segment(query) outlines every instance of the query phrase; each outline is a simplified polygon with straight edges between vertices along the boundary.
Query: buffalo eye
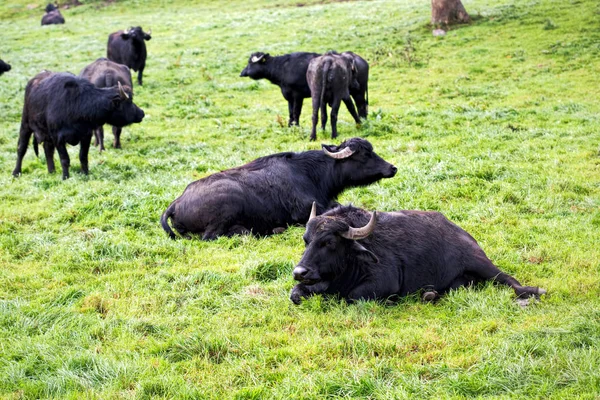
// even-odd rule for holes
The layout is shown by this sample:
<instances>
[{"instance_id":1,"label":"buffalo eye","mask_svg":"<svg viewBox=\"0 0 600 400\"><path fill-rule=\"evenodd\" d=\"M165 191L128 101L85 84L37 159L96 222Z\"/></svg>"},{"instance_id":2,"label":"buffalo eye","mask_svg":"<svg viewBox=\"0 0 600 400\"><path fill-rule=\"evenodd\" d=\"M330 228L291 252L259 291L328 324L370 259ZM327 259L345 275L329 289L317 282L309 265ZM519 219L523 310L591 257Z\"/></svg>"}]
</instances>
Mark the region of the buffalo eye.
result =
<instances>
[{"instance_id":1,"label":"buffalo eye","mask_svg":"<svg viewBox=\"0 0 600 400\"><path fill-rule=\"evenodd\" d=\"M332 241L330 240L324 240L319 243L319 247L322 248L327 247L331 247L332 243Z\"/></svg>"}]
</instances>

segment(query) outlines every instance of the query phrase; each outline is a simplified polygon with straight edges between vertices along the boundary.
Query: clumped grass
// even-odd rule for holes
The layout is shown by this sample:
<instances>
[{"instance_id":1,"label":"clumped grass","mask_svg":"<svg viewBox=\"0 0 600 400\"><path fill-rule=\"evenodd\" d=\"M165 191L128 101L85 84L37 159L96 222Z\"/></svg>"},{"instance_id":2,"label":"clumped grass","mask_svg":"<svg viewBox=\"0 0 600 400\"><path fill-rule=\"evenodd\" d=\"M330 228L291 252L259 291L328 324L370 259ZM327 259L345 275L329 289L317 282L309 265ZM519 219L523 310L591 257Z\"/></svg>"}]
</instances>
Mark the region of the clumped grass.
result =
<instances>
[{"instance_id":1,"label":"clumped grass","mask_svg":"<svg viewBox=\"0 0 600 400\"><path fill-rule=\"evenodd\" d=\"M432 37L428 2L280 0L274 1L89 1L64 11L65 26L39 27L43 5L21 0L5 0L0 6L0 57L14 66L0 82L0 398L181 398L185 399L442 398L596 398L599 392L600 272L600 106L597 100L600 50L599 7L593 0L531 2L475 0L465 4L475 22L449 31L445 37ZM351 303L317 296L296 307L287 299L294 282L290 273L303 251L301 226L269 238L235 237L206 242L168 239L157 221L163 211L191 181L274 152L311 149L355 136L369 138L378 153L399 168L395 178L344 193L339 201L377 210L419 209L440 211L472 234L496 264L522 282L547 288L550 295L521 309L510 289L489 284L453 292L435 304L422 304L417 295L390 302ZM104 53L108 34L133 24L153 29L143 87L134 86L136 102L147 112L143 123L123 129L123 150L90 151L90 176L79 175L78 148L71 148L72 179L47 174L44 156L26 155L21 178L12 178L24 90L27 80L43 69L77 72ZM306 101L300 127L286 128L287 107L277 86L238 77L251 52L330 51L353 50L371 62L369 119L357 128L346 111L340 112L340 140L331 141L327 132L319 132L317 143L309 143L311 102Z\"/></svg>"}]
</instances>

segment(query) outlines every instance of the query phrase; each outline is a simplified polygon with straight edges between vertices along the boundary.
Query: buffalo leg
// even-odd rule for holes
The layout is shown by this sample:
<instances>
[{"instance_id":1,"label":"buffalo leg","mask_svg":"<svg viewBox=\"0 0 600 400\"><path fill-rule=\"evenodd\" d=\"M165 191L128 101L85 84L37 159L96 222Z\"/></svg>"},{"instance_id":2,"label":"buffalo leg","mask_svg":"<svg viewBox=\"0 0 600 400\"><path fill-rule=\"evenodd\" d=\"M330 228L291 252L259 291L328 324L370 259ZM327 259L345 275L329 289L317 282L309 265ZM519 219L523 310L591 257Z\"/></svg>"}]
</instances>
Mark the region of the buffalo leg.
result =
<instances>
[{"instance_id":1,"label":"buffalo leg","mask_svg":"<svg viewBox=\"0 0 600 400\"><path fill-rule=\"evenodd\" d=\"M138 79L137 77L138 83L139 85L143 85L142 80L142 78L144 67L143 68L142 66L138 72Z\"/></svg>"},{"instance_id":2,"label":"buffalo leg","mask_svg":"<svg viewBox=\"0 0 600 400\"><path fill-rule=\"evenodd\" d=\"M303 97L301 96L295 96L293 102L293 118L295 122L295 124L299 126L300 117L303 105Z\"/></svg>"},{"instance_id":3,"label":"buffalo leg","mask_svg":"<svg viewBox=\"0 0 600 400\"><path fill-rule=\"evenodd\" d=\"M312 97L312 104L313 108L312 115L312 124L310 140L312 141L316 140L316 128L318 121L318 116L320 104L320 98L316 95Z\"/></svg>"},{"instance_id":4,"label":"buffalo leg","mask_svg":"<svg viewBox=\"0 0 600 400\"><path fill-rule=\"evenodd\" d=\"M122 128L113 126L112 131L113 129L114 140L113 144L114 148L119 149L121 149L121 145L120 138L122 130Z\"/></svg>"},{"instance_id":5,"label":"buffalo leg","mask_svg":"<svg viewBox=\"0 0 600 400\"><path fill-rule=\"evenodd\" d=\"M54 144L50 138L48 138L43 142L45 156L46 158L47 168L49 173L55 173L54 154L55 148Z\"/></svg>"},{"instance_id":6,"label":"buffalo leg","mask_svg":"<svg viewBox=\"0 0 600 400\"><path fill-rule=\"evenodd\" d=\"M513 277L503 272L499 269L488 259L484 256L486 258L478 257L479 263L471 266L467 266L466 272L469 272L485 280L491 280L504 285L510 286L515 292L518 297L523 297L538 296L547 292L545 290L537 287L523 286Z\"/></svg>"},{"instance_id":7,"label":"buffalo leg","mask_svg":"<svg viewBox=\"0 0 600 400\"><path fill-rule=\"evenodd\" d=\"M70 160L69 155L66 148L66 143L60 139L56 144L56 149L59 155L61 164L62 172L62 179L64 180L69 178L69 174ZM56 135L59 137L61 135Z\"/></svg>"},{"instance_id":8,"label":"buffalo leg","mask_svg":"<svg viewBox=\"0 0 600 400\"><path fill-rule=\"evenodd\" d=\"M327 118L328 120L326 104L324 101L321 105L321 111L320 109L321 115L321 122L322 130L326 130Z\"/></svg>"},{"instance_id":9,"label":"buffalo leg","mask_svg":"<svg viewBox=\"0 0 600 400\"><path fill-rule=\"evenodd\" d=\"M81 138L80 145L79 160L80 158L81 169L83 174L87 175L89 174L88 159L89 149L91 141L91 132L88 133Z\"/></svg>"},{"instance_id":10,"label":"buffalo leg","mask_svg":"<svg viewBox=\"0 0 600 400\"><path fill-rule=\"evenodd\" d=\"M29 143L30 138L33 132L26 123L22 123L21 125L18 144L17 155L17 160L15 168L13 171L13 176L18 176L21 174L22 162L27 150Z\"/></svg>"},{"instance_id":11,"label":"buffalo leg","mask_svg":"<svg viewBox=\"0 0 600 400\"><path fill-rule=\"evenodd\" d=\"M294 100L295 99L291 98L287 100L288 102L288 110L289 116L288 127L290 127L293 125L294 125L295 120L294 119L294 111L293 113L294 107Z\"/></svg>"},{"instance_id":12,"label":"buffalo leg","mask_svg":"<svg viewBox=\"0 0 600 400\"><path fill-rule=\"evenodd\" d=\"M332 134L332 138L336 138L337 136L337 122L339 110L341 104L341 100L336 98L332 101L331 108L331 120Z\"/></svg>"},{"instance_id":13,"label":"buffalo leg","mask_svg":"<svg viewBox=\"0 0 600 400\"><path fill-rule=\"evenodd\" d=\"M344 102L350 113L354 119L357 124L361 124L361 121L354 105L354 104L349 96L348 98L343 99Z\"/></svg>"},{"instance_id":14,"label":"buffalo leg","mask_svg":"<svg viewBox=\"0 0 600 400\"><path fill-rule=\"evenodd\" d=\"M105 150L104 143L104 133L103 126L101 126L95 130L94 131L95 141L95 145L98 146L99 144L99 151L103 151Z\"/></svg>"},{"instance_id":15,"label":"buffalo leg","mask_svg":"<svg viewBox=\"0 0 600 400\"><path fill-rule=\"evenodd\" d=\"M315 294L320 294L325 292L329 286L329 282L320 282L313 285L308 285L301 283L295 286L292 290L290 294L290 300L295 304L300 304L303 298L307 298Z\"/></svg>"}]
</instances>

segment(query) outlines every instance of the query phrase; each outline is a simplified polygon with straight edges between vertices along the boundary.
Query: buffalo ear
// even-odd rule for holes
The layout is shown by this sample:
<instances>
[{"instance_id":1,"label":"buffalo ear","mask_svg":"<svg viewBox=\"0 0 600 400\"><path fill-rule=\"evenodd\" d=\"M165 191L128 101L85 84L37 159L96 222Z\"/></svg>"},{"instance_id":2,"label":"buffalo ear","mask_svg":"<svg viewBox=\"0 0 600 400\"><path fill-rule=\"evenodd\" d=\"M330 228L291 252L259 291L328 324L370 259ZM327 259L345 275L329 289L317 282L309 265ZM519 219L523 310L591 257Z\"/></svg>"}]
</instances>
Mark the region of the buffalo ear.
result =
<instances>
[{"instance_id":1,"label":"buffalo ear","mask_svg":"<svg viewBox=\"0 0 600 400\"><path fill-rule=\"evenodd\" d=\"M74 89L78 87L78 85L76 81L72 80L65 82L64 87L66 89Z\"/></svg>"},{"instance_id":2,"label":"buffalo ear","mask_svg":"<svg viewBox=\"0 0 600 400\"><path fill-rule=\"evenodd\" d=\"M145 35L144 33L144 40L148 41L151 40L151 35L146 33Z\"/></svg>"},{"instance_id":3,"label":"buffalo ear","mask_svg":"<svg viewBox=\"0 0 600 400\"><path fill-rule=\"evenodd\" d=\"M357 258L361 260L362 261L372 263L379 263L379 259L378 258L375 254L368 250L363 246L356 241L353 241L352 245L352 249L356 252Z\"/></svg>"}]
</instances>

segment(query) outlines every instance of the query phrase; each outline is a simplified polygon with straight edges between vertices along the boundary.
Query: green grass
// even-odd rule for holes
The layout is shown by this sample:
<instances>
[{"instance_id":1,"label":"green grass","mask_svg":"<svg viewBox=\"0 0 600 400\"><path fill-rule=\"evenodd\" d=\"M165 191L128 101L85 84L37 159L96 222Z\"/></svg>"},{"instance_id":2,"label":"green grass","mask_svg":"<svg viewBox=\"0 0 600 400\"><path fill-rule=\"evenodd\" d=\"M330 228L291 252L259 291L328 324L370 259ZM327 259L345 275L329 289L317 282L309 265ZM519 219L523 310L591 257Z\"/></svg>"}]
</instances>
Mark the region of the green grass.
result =
<instances>
[{"instance_id":1,"label":"green grass","mask_svg":"<svg viewBox=\"0 0 600 400\"><path fill-rule=\"evenodd\" d=\"M39 27L42 5L29 11L30 0L7 0L0 5L0 57L14 66L0 81L0 398L234 398L238 399L393 398L596 398L600 392L600 280L600 7L596 0L464 1L475 22L435 39L429 27L429 1L362 1L350 2L281 0L219 1L164 1L92 2L64 11L66 26ZM340 141L357 135L371 140L377 152L400 169L396 176L372 186L348 191L339 200L376 210L420 209L441 211L472 234L498 266L525 284L545 287L550 294L526 309L519 308L509 288L491 286L456 291L432 306L410 296L393 306L375 302L346 303L317 296L296 307L287 298L294 283L290 272L303 252L302 227L269 238L237 237L207 242L168 239L158 222L161 213L191 181L277 151L315 149L332 142L324 131L310 144L310 102L306 100L300 128L282 128L278 121L287 119L287 107L277 86L238 77L251 52L353 50L371 62L370 119L358 129L345 109L340 112ZM123 150L90 151L90 176L79 175L78 148L70 148L72 177L67 181L46 172L45 160L28 151L21 178L12 178L25 84L41 69L77 72L105 52L108 33L132 25L153 29L144 87L134 86L136 102L147 112L143 123L123 129Z\"/></svg>"}]
</instances>

